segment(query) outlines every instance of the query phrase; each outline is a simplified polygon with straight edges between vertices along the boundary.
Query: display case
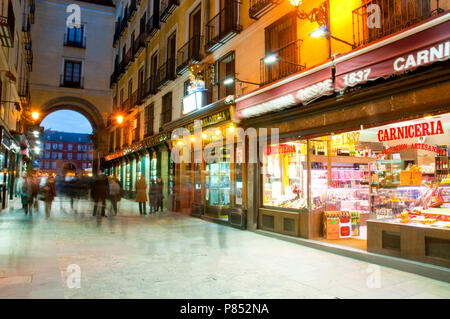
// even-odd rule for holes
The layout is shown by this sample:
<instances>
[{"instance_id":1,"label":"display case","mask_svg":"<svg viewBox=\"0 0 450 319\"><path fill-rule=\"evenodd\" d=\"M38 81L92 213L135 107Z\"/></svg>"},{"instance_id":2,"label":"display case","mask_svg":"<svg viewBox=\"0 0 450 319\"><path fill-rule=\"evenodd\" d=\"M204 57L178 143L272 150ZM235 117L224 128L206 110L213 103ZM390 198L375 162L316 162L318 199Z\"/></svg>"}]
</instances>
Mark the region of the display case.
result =
<instances>
[{"instance_id":1,"label":"display case","mask_svg":"<svg viewBox=\"0 0 450 319\"><path fill-rule=\"evenodd\" d=\"M389 186L382 187L378 185L376 187L372 187L371 198L372 196L372 218L379 219L392 218L399 214L404 210L414 206L415 203L420 204L419 202L426 190L426 186L395 186L387 187Z\"/></svg>"},{"instance_id":2,"label":"display case","mask_svg":"<svg viewBox=\"0 0 450 319\"><path fill-rule=\"evenodd\" d=\"M230 198L231 190L230 175L231 177L230 168L230 163L224 162L217 163L206 164L206 176L205 180L206 196L206 201L208 205L221 206L226 206L230 205Z\"/></svg>"}]
</instances>

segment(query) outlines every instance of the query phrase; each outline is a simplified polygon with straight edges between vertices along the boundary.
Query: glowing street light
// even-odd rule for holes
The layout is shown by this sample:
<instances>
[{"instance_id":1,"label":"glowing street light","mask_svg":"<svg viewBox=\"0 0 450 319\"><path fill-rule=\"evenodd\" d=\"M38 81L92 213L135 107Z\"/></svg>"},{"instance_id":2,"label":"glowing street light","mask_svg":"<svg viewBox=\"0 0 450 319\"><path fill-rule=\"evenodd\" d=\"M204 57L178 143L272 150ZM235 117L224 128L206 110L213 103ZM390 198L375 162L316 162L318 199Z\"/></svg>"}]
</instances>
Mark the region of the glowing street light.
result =
<instances>
[{"instance_id":1,"label":"glowing street light","mask_svg":"<svg viewBox=\"0 0 450 319\"><path fill-rule=\"evenodd\" d=\"M39 112L35 111L33 111L31 115L33 119L33 120L37 120L39 118L40 114Z\"/></svg>"},{"instance_id":2,"label":"glowing street light","mask_svg":"<svg viewBox=\"0 0 450 319\"><path fill-rule=\"evenodd\" d=\"M232 84L234 83L234 79L233 77L230 77L226 78L223 82L223 84L227 86Z\"/></svg>"},{"instance_id":3,"label":"glowing street light","mask_svg":"<svg viewBox=\"0 0 450 319\"><path fill-rule=\"evenodd\" d=\"M116 120L118 124L122 124L123 123L123 119L124 119L122 115L118 115L117 117L116 115Z\"/></svg>"}]
</instances>

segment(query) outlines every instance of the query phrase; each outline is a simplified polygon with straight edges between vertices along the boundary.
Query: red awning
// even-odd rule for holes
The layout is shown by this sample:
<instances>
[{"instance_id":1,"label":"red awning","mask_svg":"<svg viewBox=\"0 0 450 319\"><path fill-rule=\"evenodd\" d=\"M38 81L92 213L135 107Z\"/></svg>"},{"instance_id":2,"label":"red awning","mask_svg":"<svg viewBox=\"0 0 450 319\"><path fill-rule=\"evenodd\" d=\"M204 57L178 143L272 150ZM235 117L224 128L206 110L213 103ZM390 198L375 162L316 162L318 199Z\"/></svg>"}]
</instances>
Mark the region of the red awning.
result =
<instances>
[{"instance_id":1,"label":"red awning","mask_svg":"<svg viewBox=\"0 0 450 319\"><path fill-rule=\"evenodd\" d=\"M300 103L306 104L322 96L333 94L333 83L332 78L331 63L327 63L316 68L293 75L287 78L266 86L236 99L236 116L239 118L247 118L260 115L266 113L280 110L294 106Z\"/></svg>"},{"instance_id":2,"label":"red awning","mask_svg":"<svg viewBox=\"0 0 450 319\"><path fill-rule=\"evenodd\" d=\"M437 61L443 61L450 58L450 13L447 13L413 28L392 36L386 39L364 48L357 51L351 52L335 60L336 66L336 72L335 87L336 91L340 91L348 87L363 84L369 81L388 77L393 74L398 74L413 70L421 66L429 65Z\"/></svg>"}]
</instances>

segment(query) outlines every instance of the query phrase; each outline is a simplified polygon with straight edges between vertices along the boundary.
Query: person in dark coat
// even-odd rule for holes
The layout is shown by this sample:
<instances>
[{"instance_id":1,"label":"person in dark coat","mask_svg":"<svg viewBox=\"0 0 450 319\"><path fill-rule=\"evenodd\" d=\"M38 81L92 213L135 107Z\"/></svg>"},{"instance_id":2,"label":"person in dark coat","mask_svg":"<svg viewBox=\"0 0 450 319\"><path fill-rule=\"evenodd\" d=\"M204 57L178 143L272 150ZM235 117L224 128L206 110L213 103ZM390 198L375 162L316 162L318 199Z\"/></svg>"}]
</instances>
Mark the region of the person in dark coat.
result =
<instances>
[{"instance_id":1,"label":"person in dark coat","mask_svg":"<svg viewBox=\"0 0 450 319\"><path fill-rule=\"evenodd\" d=\"M55 181L53 177L54 176L49 176L44 187L45 201L45 208L46 218L47 220L50 216L51 208L52 207L52 203L56 195L56 190Z\"/></svg>"},{"instance_id":2,"label":"person in dark coat","mask_svg":"<svg viewBox=\"0 0 450 319\"><path fill-rule=\"evenodd\" d=\"M149 188L149 194L150 210L150 214L155 213L156 209L156 201L157 197L156 192L156 183L154 179L152 179Z\"/></svg>"},{"instance_id":3,"label":"person in dark coat","mask_svg":"<svg viewBox=\"0 0 450 319\"><path fill-rule=\"evenodd\" d=\"M162 213L163 209L163 182L161 177L158 177L156 183L156 187L155 191L156 195L156 211L161 210Z\"/></svg>"},{"instance_id":4,"label":"person in dark coat","mask_svg":"<svg viewBox=\"0 0 450 319\"><path fill-rule=\"evenodd\" d=\"M101 216L106 217L105 213L106 207L106 199L109 193L109 185L108 180L105 174L100 173L94 180L91 186L91 196L94 201L94 205L93 216L97 216L97 211L99 208L99 201L101 206Z\"/></svg>"}]
</instances>

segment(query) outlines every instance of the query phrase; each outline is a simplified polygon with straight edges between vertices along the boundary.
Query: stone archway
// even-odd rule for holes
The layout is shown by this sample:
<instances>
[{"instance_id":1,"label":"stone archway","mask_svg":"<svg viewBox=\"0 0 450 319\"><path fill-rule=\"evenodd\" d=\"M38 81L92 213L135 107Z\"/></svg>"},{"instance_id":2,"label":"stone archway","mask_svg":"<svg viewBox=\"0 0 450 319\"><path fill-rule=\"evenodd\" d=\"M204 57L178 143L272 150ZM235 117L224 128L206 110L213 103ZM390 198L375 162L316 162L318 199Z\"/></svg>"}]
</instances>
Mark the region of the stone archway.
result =
<instances>
[{"instance_id":1,"label":"stone archway","mask_svg":"<svg viewBox=\"0 0 450 319\"><path fill-rule=\"evenodd\" d=\"M92 139L93 145L93 173L96 173L101 164L101 160L107 153L107 142L108 136L105 124L106 120L95 105L85 99L72 96L62 96L47 101L41 105L40 110L41 115L37 124L40 124L45 117L51 113L60 110L70 110L78 112L84 116L90 123L93 129Z\"/></svg>"}]
</instances>

